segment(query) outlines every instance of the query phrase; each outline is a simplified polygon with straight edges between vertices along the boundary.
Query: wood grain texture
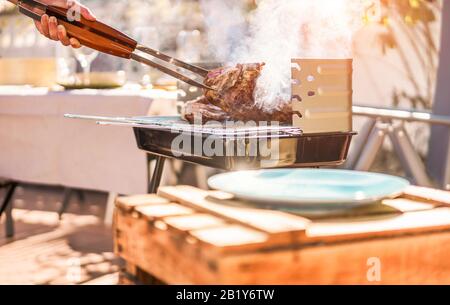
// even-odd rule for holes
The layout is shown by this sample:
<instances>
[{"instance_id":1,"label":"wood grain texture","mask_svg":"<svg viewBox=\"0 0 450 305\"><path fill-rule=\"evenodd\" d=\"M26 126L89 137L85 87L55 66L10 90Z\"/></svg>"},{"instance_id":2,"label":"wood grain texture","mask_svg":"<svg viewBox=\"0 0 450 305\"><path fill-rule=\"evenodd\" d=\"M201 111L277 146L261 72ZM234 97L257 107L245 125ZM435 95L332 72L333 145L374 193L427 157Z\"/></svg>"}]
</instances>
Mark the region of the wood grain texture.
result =
<instances>
[{"instance_id":1,"label":"wood grain texture","mask_svg":"<svg viewBox=\"0 0 450 305\"><path fill-rule=\"evenodd\" d=\"M124 210L129 211L130 211L140 206L153 205L158 204L158 205L162 204L166 204L170 202L169 200L158 196L153 194L148 194L146 195L137 195L133 196L121 197L117 198L116 202L116 206L119 207Z\"/></svg>"},{"instance_id":2,"label":"wood grain texture","mask_svg":"<svg viewBox=\"0 0 450 305\"><path fill-rule=\"evenodd\" d=\"M386 213L316 220L311 221L289 213L221 205L207 197L212 193L189 187L162 187L159 196L152 196L149 202L139 199L118 202L115 214L115 245L116 253L131 264L169 284L426 284L450 284L450 262L447 257L450 252L450 208L439 202L421 199L417 201L404 197L385 201L381 204L393 209L382 209ZM371 259L377 259L381 265L379 282L368 281Z\"/></svg>"},{"instance_id":3,"label":"wood grain texture","mask_svg":"<svg viewBox=\"0 0 450 305\"><path fill-rule=\"evenodd\" d=\"M450 262L447 257L450 250L450 231L428 235L406 236L395 238L365 240L360 242L328 244L307 247L294 251L277 251L263 254L254 253L237 257L224 257L219 266L222 276L221 283L246 284L450 284ZM368 281L369 264L371 259L378 259L381 264L380 273L381 281L377 282Z\"/></svg>"},{"instance_id":4,"label":"wood grain texture","mask_svg":"<svg viewBox=\"0 0 450 305\"><path fill-rule=\"evenodd\" d=\"M450 192L446 191L428 188L415 186L408 187L403 195L403 197L418 201L423 201L441 205L450 206Z\"/></svg>"},{"instance_id":5,"label":"wood grain texture","mask_svg":"<svg viewBox=\"0 0 450 305\"><path fill-rule=\"evenodd\" d=\"M439 231L450 230L450 208L439 208L427 211L411 212L398 215L383 216L363 218L351 221L346 221L342 222L338 220L318 222L311 224L307 229L306 235L309 242L333 242L346 240L349 241L357 239L395 236L407 234L419 234L434 231Z\"/></svg>"},{"instance_id":6,"label":"wood grain texture","mask_svg":"<svg viewBox=\"0 0 450 305\"><path fill-rule=\"evenodd\" d=\"M159 191L159 195L178 202L196 209L249 227L256 230L270 234L271 239L287 240L292 240L292 238L301 239L304 234L306 226L310 222L306 218L282 212L249 208L233 207L219 204L208 198L209 192L188 186L179 186L177 187L162 187Z\"/></svg>"}]
</instances>

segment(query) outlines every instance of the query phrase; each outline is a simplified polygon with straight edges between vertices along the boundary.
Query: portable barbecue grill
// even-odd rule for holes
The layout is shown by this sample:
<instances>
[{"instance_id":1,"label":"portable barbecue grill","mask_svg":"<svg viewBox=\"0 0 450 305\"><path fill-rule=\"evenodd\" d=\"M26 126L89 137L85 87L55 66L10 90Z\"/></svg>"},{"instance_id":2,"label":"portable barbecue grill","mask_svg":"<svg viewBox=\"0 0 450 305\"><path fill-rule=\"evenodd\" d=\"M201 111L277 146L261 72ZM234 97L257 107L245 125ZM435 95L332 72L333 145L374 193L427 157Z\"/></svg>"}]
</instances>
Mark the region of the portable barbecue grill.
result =
<instances>
[{"instance_id":1,"label":"portable barbecue grill","mask_svg":"<svg viewBox=\"0 0 450 305\"><path fill-rule=\"evenodd\" d=\"M155 193L159 186L166 158L173 158L192 163L225 170L338 166L346 160L351 140L355 134L352 130L352 121L351 60L314 60L292 59L292 82L293 108L299 111L303 116L295 118L293 126L272 125L258 126L236 126L231 128L224 124L191 125L179 116L171 117L138 117L120 118L66 114L70 118L94 120L101 125L115 125L132 127L139 148L156 157L156 165L150 182L149 191ZM205 147L209 148L215 153L205 152Z\"/></svg>"},{"instance_id":2,"label":"portable barbecue grill","mask_svg":"<svg viewBox=\"0 0 450 305\"><path fill-rule=\"evenodd\" d=\"M292 82L293 108L299 111L303 116L294 118L294 126L271 125L259 126L235 126L231 128L224 124L191 125L179 117L141 117L119 118L77 115L69 114L65 116L71 118L94 120L101 125L115 125L132 127L139 148L156 157L156 164L149 188L150 192L155 193L160 183L165 161L169 157L192 163L225 170L304 167L319 167L340 165L346 160L351 140L355 134L352 130L352 69L351 60L330 60L292 59ZM214 152L205 151L205 146ZM183 87L190 92L189 88Z\"/></svg>"}]
</instances>

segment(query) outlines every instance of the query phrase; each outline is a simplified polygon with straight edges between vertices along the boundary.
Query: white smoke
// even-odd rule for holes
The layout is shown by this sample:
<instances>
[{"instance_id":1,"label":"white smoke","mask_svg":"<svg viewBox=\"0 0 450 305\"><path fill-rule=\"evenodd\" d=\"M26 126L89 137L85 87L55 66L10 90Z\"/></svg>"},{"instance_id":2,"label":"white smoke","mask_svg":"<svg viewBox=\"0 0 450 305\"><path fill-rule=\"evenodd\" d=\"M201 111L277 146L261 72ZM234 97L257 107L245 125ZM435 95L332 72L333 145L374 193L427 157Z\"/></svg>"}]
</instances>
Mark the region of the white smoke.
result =
<instances>
[{"instance_id":1,"label":"white smoke","mask_svg":"<svg viewBox=\"0 0 450 305\"><path fill-rule=\"evenodd\" d=\"M235 26L244 22L243 1L237 0L228 1L202 0L203 7L207 20L208 38L218 58L230 64L258 62L265 62L266 65L258 82L255 94L255 100L258 105L267 109L274 109L279 106L280 100L290 101L290 62L292 58L351 58L352 37L354 32L362 26L364 13L368 4L368 0L259 0L257 9L250 14L248 33Z\"/></svg>"},{"instance_id":2,"label":"white smoke","mask_svg":"<svg viewBox=\"0 0 450 305\"><path fill-rule=\"evenodd\" d=\"M221 0L201 0L200 2L205 19L206 29L211 50L214 54L216 58L215 59L221 62L229 63L232 50L240 45L246 38L246 29L245 8L244 1L240 0L229 0L225 1Z\"/></svg>"}]
</instances>

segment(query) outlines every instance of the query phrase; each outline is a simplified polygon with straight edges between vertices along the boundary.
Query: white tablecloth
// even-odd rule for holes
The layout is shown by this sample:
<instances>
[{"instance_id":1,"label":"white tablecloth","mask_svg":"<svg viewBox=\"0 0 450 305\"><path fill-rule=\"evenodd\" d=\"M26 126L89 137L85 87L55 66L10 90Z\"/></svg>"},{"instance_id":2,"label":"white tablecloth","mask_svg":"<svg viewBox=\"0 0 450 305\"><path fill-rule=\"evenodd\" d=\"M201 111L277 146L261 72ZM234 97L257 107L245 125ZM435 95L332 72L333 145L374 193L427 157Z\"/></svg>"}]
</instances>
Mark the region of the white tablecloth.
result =
<instances>
[{"instance_id":1,"label":"white tablecloth","mask_svg":"<svg viewBox=\"0 0 450 305\"><path fill-rule=\"evenodd\" d=\"M93 115L118 116L138 116L150 114L163 115L176 110L175 94L153 90L147 91L126 89L106 90L80 90L61 92L51 92L45 88L13 87L0 87L0 177L23 182L58 185L76 188L92 189L124 194L145 193L147 188L146 154L137 148L132 128L126 127L99 126L93 122L63 118L65 113Z\"/></svg>"}]
</instances>

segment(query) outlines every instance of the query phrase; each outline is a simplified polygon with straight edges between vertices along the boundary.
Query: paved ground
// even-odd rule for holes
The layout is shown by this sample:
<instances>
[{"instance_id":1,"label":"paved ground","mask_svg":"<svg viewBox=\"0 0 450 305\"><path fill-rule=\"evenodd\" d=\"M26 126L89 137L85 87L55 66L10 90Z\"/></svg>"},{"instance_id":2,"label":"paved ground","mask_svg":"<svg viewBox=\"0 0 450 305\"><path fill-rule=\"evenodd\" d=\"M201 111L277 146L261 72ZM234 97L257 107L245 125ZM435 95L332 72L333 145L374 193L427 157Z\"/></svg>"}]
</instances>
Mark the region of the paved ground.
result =
<instances>
[{"instance_id":1,"label":"paved ground","mask_svg":"<svg viewBox=\"0 0 450 305\"><path fill-rule=\"evenodd\" d=\"M62 188L35 186L22 186L17 189L14 199L14 208L13 213L15 220L16 236L12 239L5 239L4 216L1 220L0 229L0 284L117 284L118 260L113 253L111 228L104 226L102 222L106 200L106 194L95 192L85 192L85 203L79 203L75 197L72 201L67 212L60 221L56 212L61 205L62 193ZM0 190L0 199L4 198L4 190Z\"/></svg>"}]
</instances>

